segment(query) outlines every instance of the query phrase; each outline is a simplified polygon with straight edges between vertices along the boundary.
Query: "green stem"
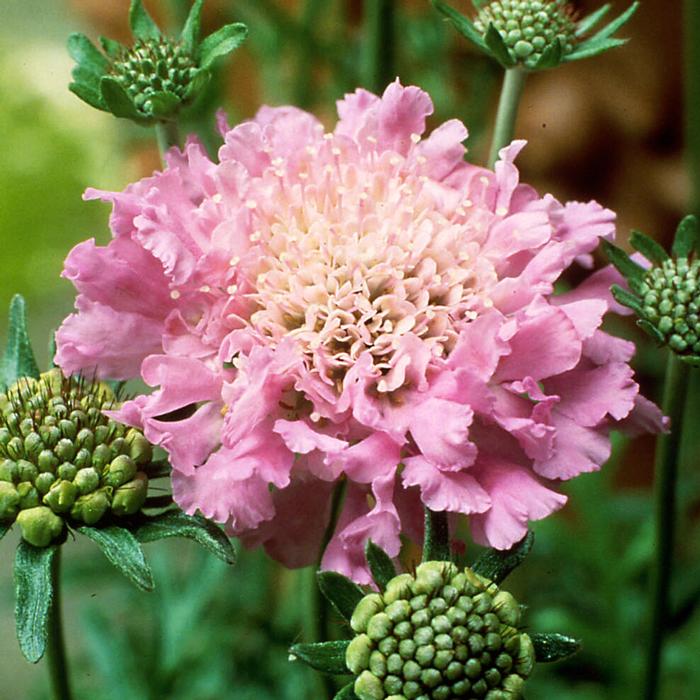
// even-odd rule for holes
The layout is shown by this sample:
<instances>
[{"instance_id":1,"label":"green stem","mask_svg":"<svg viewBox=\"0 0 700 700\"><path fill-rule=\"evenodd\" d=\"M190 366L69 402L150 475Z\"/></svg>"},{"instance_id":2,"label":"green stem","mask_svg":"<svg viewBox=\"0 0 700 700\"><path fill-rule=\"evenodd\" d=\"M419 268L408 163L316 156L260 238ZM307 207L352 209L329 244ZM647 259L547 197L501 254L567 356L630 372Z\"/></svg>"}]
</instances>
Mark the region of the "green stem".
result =
<instances>
[{"instance_id":1,"label":"green stem","mask_svg":"<svg viewBox=\"0 0 700 700\"><path fill-rule=\"evenodd\" d=\"M435 512L424 506L424 514L425 520L423 552L422 559L424 562L431 561L450 561L451 557L449 537L449 532L448 517L446 512Z\"/></svg>"},{"instance_id":2,"label":"green stem","mask_svg":"<svg viewBox=\"0 0 700 700\"><path fill-rule=\"evenodd\" d=\"M180 146L179 129L176 121L158 121L155 126L156 135L158 146L162 159L167 151L174 146Z\"/></svg>"},{"instance_id":3,"label":"green stem","mask_svg":"<svg viewBox=\"0 0 700 700\"><path fill-rule=\"evenodd\" d=\"M527 71L521 67L517 66L505 71L504 79L498 106L493 136L488 162L489 167L493 168L498 158L498 152L512 141L515 130L515 126L520 100L523 92Z\"/></svg>"},{"instance_id":4,"label":"green stem","mask_svg":"<svg viewBox=\"0 0 700 700\"><path fill-rule=\"evenodd\" d=\"M386 86L396 78L395 57L395 0L364 0L363 14L364 18L363 37L363 48L360 68L362 85L370 91L381 94Z\"/></svg>"},{"instance_id":5,"label":"green stem","mask_svg":"<svg viewBox=\"0 0 700 700\"><path fill-rule=\"evenodd\" d=\"M671 432L658 438L655 459L655 509L656 527L654 568L652 572L651 605L652 615L648 642L646 675L644 693L645 700L655 700L658 695L662 650L669 613L669 597L672 569L677 488L678 458L680 450L684 409L689 381L689 366L670 352L667 363L662 410L671 420Z\"/></svg>"},{"instance_id":6,"label":"green stem","mask_svg":"<svg viewBox=\"0 0 700 700\"><path fill-rule=\"evenodd\" d=\"M52 560L51 570L53 598L49 619L47 649L46 654L50 677L50 683L53 700L71 700L72 696L70 688L62 622L60 586L60 571L61 549L59 546Z\"/></svg>"},{"instance_id":7,"label":"green stem","mask_svg":"<svg viewBox=\"0 0 700 700\"><path fill-rule=\"evenodd\" d=\"M295 104L302 108L306 108L312 103L314 83L313 79L315 61L318 51L314 37L314 30L318 22L318 18L327 2L323 0L306 0L302 14L301 23L304 31L308 36L309 40L297 42L298 64L296 72L296 87Z\"/></svg>"}]
</instances>

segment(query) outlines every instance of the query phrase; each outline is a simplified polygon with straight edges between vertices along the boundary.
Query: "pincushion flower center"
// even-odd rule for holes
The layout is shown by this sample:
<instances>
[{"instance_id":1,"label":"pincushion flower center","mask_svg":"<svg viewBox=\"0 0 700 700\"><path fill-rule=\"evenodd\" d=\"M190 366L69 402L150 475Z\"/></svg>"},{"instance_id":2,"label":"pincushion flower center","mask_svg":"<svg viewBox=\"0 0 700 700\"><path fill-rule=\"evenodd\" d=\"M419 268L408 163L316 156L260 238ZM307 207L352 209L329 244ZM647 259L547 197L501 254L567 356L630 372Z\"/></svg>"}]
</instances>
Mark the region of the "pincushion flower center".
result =
<instances>
[{"instance_id":1,"label":"pincushion flower center","mask_svg":"<svg viewBox=\"0 0 700 700\"><path fill-rule=\"evenodd\" d=\"M297 340L310 367L330 384L341 385L344 375L363 353L369 352L378 374L387 375L394 365L404 337L409 333L421 340L435 357L445 357L454 345L461 326L471 321L489 301L483 294L484 276L493 275L491 266L479 262L478 224L470 219L468 201L452 207L440 206L433 181L423 175L403 172L405 159L395 154L375 157L374 162L344 162L335 155L341 150L331 146L326 168L317 165L291 173L274 164L275 192L269 197L276 207L259 216L254 262L247 272L256 291L252 296L258 306L248 319L253 330L273 345L286 336ZM377 386L381 392L399 388L381 379Z\"/></svg>"}]
</instances>

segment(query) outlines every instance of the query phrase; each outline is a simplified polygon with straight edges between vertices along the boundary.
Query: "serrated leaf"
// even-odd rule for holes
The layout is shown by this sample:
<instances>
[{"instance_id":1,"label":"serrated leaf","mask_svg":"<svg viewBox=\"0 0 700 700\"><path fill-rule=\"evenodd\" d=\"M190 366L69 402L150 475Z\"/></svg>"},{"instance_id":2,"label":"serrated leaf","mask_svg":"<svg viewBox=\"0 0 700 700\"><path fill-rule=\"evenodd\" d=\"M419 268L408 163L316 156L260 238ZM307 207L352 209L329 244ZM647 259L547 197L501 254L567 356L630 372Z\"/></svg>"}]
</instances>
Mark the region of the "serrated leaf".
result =
<instances>
[{"instance_id":1,"label":"serrated leaf","mask_svg":"<svg viewBox=\"0 0 700 700\"><path fill-rule=\"evenodd\" d=\"M562 44L558 36L551 44L547 45L545 49L540 57L533 67L534 69L539 70L553 68L557 66L562 62L563 50Z\"/></svg>"},{"instance_id":2,"label":"serrated leaf","mask_svg":"<svg viewBox=\"0 0 700 700\"><path fill-rule=\"evenodd\" d=\"M364 597L364 593L360 587L348 578L336 572L330 571L325 571L317 573L317 579L320 590L342 617L348 621L350 620L355 608L359 602Z\"/></svg>"},{"instance_id":3,"label":"serrated leaf","mask_svg":"<svg viewBox=\"0 0 700 700\"><path fill-rule=\"evenodd\" d=\"M674 240L672 247L672 251L675 256L679 258L687 257L695 250L700 253L700 238L698 234L698 221L695 216L690 215L683 218L677 227Z\"/></svg>"},{"instance_id":4,"label":"serrated leaf","mask_svg":"<svg viewBox=\"0 0 700 700\"><path fill-rule=\"evenodd\" d=\"M109 111L98 89L93 88L92 86L83 82L74 82L69 85L69 90L86 103L92 107L104 111Z\"/></svg>"},{"instance_id":5,"label":"serrated leaf","mask_svg":"<svg viewBox=\"0 0 700 700\"><path fill-rule=\"evenodd\" d=\"M216 59L229 53L238 48L248 35L248 28L243 23L233 23L222 27L218 30L206 37L199 46L198 53L198 61L200 68L208 69Z\"/></svg>"},{"instance_id":6,"label":"serrated leaf","mask_svg":"<svg viewBox=\"0 0 700 700\"><path fill-rule=\"evenodd\" d=\"M150 518L136 530L135 535L139 542L145 543L172 537L180 537L193 540L225 562L232 565L236 562L236 553L229 539L220 528L201 516L190 516L182 512L171 512L158 515Z\"/></svg>"},{"instance_id":7,"label":"serrated leaf","mask_svg":"<svg viewBox=\"0 0 700 700\"><path fill-rule=\"evenodd\" d=\"M642 283L646 273L645 269L632 260L625 251L606 240L602 240L602 246L604 252L610 261L627 280L633 288Z\"/></svg>"},{"instance_id":8,"label":"serrated leaf","mask_svg":"<svg viewBox=\"0 0 700 700\"><path fill-rule=\"evenodd\" d=\"M359 700L356 695L354 691L354 681L343 687L334 697L333 700Z\"/></svg>"},{"instance_id":9,"label":"serrated leaf","mask_svg":"<svg viewBox=\"0 0 700 700\"><path fill-rule=\"evenodd\" d=\"M49 618L53 597L52 564L58 550L58 544L39 549L21 540L16 551L14 570L16 631L20 648L26 659L32 663L36 663L43 657L47 644Z\"/></svg>"},{"instance_id":10,"label":"serrated leaf","mask_svg":"<svg viewBox=\"0 0 700 700\"><path fill-rule=\"evenodd\" d=\"M117 526L110 526L99 528L82 526L77 528L77 531L94 541L98 545L109 562L141 590L150 591L154 589L154 584L150 568L146 562L144 554L138 541L128 530Z\"/></svg>"},{"instance_id":11,"label":"serrated leaf","mask_svg":"<svg viewBox=\"0 0 700 700\"><path fill-rule=\"evenodd\" d=\"M148 110L153 117L161 119L163 118L172 117L179 107L181 102L179 97L173 93L166 91L161 91L149 95Z\"/></svg>"},{"instance_id":12,"label":"serrated leaf","mask_svg":"<svg viewBox=\"0 0 700 700\"><path fill-rule=\"evenodd\" d=\"M316 643L303 643L292 645L289 653L316 670L330 674L349 674L345 661L345 653L351 640L341 640Z\"/></svg>"},{"instance_id":13,"label":"serrated leaf","mask_svg":"<svg viewBox=\"0 0 700 700\"><path fill-rule=\"evenodd\" d=\"M108 56L113 59L119 58L126 48L120 42L100 35L99 40L100 44L107 55Z\"/></svg>"},{"instance_id":14,"label":"serrated leaf","mask_svg":"<svg viewBox=\"0 0 700 700\"><path fill-rule=\"evenodd\" d=\"M649 260L660 265L670 257L664 248L657 242L648 236L639 231L635 230L631 232L630 243L634 249L643 254Z\"/></svg>"},{"instance_id":15,"label":"serrated leaf","mask_svg":"<svg viewBox=\"0 0 700 700\"><path fill-rule=\"evenodd\" d=\"M531 550L534 542L534 535L533 531L528 531L527 535L510 549L505 551L490 549L483 553L471 568L477 573L499 584L516 568L523 562Z\"/></svg>"},{"instance_id":16,"label":"serrated leaf","mask_svg":"<svg viewBox=\"0 0 700 700\"><path fill-rule=\"evenodd\" d=\"M12 527L8 524L4 523L0 523L0 540L4 539L3 538L7 533L10 529Z\"/></svg>"},{"instance_id":17,"label":"serrated leaf","mask_svg":"<svg viewBox=\"0 0 700 700\"><path fill-rule=\"evenodd\" d=\"M591 30L607 15L612 6L608 3L580 20L576 25L575 36L579 37L584 35Z\"/></svg>"},{"instance_id":18,"label":"serrated leaf","mask_svg":"<svg viewBox=\"0 0 700 700\"><path fill-rule=\"evenodd\" d=\"M448 19L459 33L474 44L484 52L488 49L480 32L476 29L471 21L453 8L440 0L432 0L433 6Z\"/></svg>"},{"instance_id":19,"label":"serrated leaf","mask_svg":"<svg viewBox=\"0 0 700 700\"><path fill-rule=\"evenodd\" d=\"M373 578L381 590L384 590L388 582L398 574L392 560L385 551L368 539L365 549L365 555Z\"/></svg>"},{"instance_id":20,"label":"serrated leaf","mask_svg":"<svg viewBox=\"0 0 700 700\"><path fill-rule=\"evenodd\" d=\"M626 289L617 285L613 285L611 288L611 292L614 298L621 304L631 309L639 316L643 317L642 302L637 296Z\"/></svg>"},{"instance_id":21,"label":"serrated leaf","mask_svg":"<svg viewBox=\"0 0 700 700\"><path fill-rule=\"evenodd\" d=\"M651 323L645 319L637 319L637 325L649 335L660 345L666 344L665 338L663 334Z\"/></svg>"},{"instance_id":22,"label":"serrated leaf","mask_svg":"<svg viewBox=\"0 0 700 700\"><path fill-rule=\"evenodd\" d=\"M511 55L501 35L491 22L484 38L485 43L493 56L503 67L508 68L512 67L517 63Z\"/></svg>"},{"instance_id":23,"label":"serrated leaf","mask_svg":"<svg viewBox=\"0 0 700 700\"><path fill-rule=\"evenodd\" d=\"M141 0L132 0L129 13L129 23L133 34L136 39L140 39L144 41L151 40L157 40L161 37L161 33L158 27L152 18L143 6Z\"/></svg>"},{"instance_id":24,"label":"serrated leaf","mask_svg":"<svg viewBox=\"0 0 700 700\"><path fill-rule=\"evenodd\" d=\"M109 62L94 44L90 40L87 36L81 33L73 33L68 37L67 46L69 54L79 65L82 69L92 75L97 80L109 70Z\"/></svg>"},{"instance_id":25,"label":"serrated leaf","mask_svg":"<svg viewBox=\"0 0 700 700\"><path fill-rule=\"evenodd\" d=\"M114 77L104 76L100 82L100 91L102 99L110 112L117 117L131 119L135 121L141 122L145 121L145 116L139 112L125 90L119 82Z\"/></svg>"},{"instance_id":26,"label":"serrated leaf","mask_svg":"<svg viewBox=\"0 0 700 700\"><path fill-rule=\"evenodd\" d=\"M201 26L201 16L204 0L195 0L191 8L182 30L180 37L181 42L183 46L188 52L193 53L199 38Z\"/></svg>"},{"instance_id":27,"label":"serrated leaf","mask_svg":"<svg viewBox=\"0 0 700 700\"><path fill-rule=\"evenodd\" d=\"M7 334L7 344L0 368L1 372L0 381L7 388L20 377L27 376L38 378L40 373L31 345L27 329L26 306L25 299L17 293L11 300L9 311L9 322Z\"/></svg>"},{"instance_id":28,"label":"serrated leaf","mask_svg":"<svg viewBox=\"0 0 700 700\"><path fill-rule=\"evenodd\" d=\"M579 640L560 634L555 634L529 633L535 650L535 657L537 662L553 662L565 659L571 656L580 650L581 644Z\"/></svg>"},{"instance_id":29,"label":"serrated leaf","mask_svg":"<svg viewBox=\"0 0 700 700\"><path fill-rule=\"evenodd\" d=\"M629 39L606 39L598 41L591 40L582 44L576 49L563 57L563 62L572 62L578 60L594 57L611 49L623 46L628 43Z\"/></svg>"}]
</instances>

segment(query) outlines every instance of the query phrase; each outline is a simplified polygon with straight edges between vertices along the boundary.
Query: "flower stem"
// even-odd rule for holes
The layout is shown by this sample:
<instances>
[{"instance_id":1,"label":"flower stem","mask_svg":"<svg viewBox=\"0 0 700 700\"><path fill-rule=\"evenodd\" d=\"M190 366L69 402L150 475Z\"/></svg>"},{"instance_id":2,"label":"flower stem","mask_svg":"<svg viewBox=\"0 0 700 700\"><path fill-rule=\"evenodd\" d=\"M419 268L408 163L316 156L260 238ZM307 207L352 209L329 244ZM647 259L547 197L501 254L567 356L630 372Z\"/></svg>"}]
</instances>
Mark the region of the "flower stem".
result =
<instances>
[{"instance_id":1,"label":"flower stem","mask_svg":"<svg viewBox=\"0 0 700 700\"><path fill-rule=\"evenodd\" d=\"M180 145L179 132L177 122L173 121L158 121L155 126L156 135L158 146L162 159L167 151L172 147Z\"/></svg>"},{"instance_id":2,"label":"flower stem","mask_svg":"<svg viewBox=\"0 0 700 700\"><path fill-rule=\"evenodd\" d=\"M430 561L451 561L450 551L448 518L446 512L436 512L424 506L425 521L424 530L424 539L422 560L425 562Z\"/></svg>"},{"instance_id":3,"label":"flower stem","mask_svg":"<svg viewBox=\"0 0 700 700\"><path fill-rule=\"evenodd\" d=\"M493 168L497 160L500 149L507 145L512 141L514 133L519 104L523 92L527 71L521 67L517 66L512 68L506 69L497 111L496 119L488 163L489 167Z\"/></svg>"},{"instance_id":4,"label":"flower stem","mask_svg":"<svg viewBox=\"0 0 700 700\"><path fill-rule=\"evenodd\" d=\"M658 438L655 459L655 504L656 514L655 559L652 575L651 602L652 618L649 632L644 700L654 700L658 695L662 651L669 610L669 595L672 572L678 465L678 459L681 442L683 415L689 379L689 366L677 358L675 354L669 353L667 364L662 410L671 420L671 432Z\"/></svg>"},{"instance_id":5,"label":"flower stem","mask_svg":"<svg viewBox=\"0 0 700 700\"><path fill-rule=\"evenodd\" d=\"M47 647L47 660L49 668L51 692L53 700L71 700L72 696L70 688L62 622L60 586L60 571L61 549L59 546L52 560L51 570L53 597L49 621Z\"/></svg>"},{"instance_id":6,"label":"flower stem","mask_svg":"<svg viewBox=\"0 0 700 700\"><path fill-rule=\"evenodd\" d=\"M361 59L361 82L364 87L373 92L381 94L386 86L396 78L395 59L395 0L365 0L363 12L364 21L363 34L364 47Z\"/></svg>"}]
</instances>

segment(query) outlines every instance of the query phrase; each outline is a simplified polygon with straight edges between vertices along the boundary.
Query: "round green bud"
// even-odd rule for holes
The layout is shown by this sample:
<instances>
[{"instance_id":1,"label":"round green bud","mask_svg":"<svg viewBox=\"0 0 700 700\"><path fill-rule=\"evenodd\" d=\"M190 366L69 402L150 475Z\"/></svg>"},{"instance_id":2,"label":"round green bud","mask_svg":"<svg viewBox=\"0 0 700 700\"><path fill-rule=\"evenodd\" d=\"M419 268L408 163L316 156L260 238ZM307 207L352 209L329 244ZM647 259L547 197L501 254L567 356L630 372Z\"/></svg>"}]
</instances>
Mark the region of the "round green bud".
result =
<instances>
[{"instance_id":1,"label":"round green bud","mask_svg":"<svg viewBox=\"0 0 700 700\"><path fill-rule=\"evenodd\" d=\"M37 478L39 471L34 464L26 460L21 459L17 461L18 477L20 481L24 481L33 482Z\"/></svg>"},{"instance_id":2,"label":"round green bud","mask_svg":"<svg viewBox=\"0 0 700 700\"><path fill-rule=\"evenodd\" d=\"M39 506L20 511L16 518L16 521L20 528L23 539L35 547L45 547L62 534L64 523L62 518L54 513L49 507L43 506Z\"/></svg>"},{"instance_id":3,"label":"round green bud","mask_svg":"<svg viewBox=\"0 0 700 700\"><path fill-rule=\"evenodd\" d=\"M20 497L15 485L6 481L0 481L0 520L13 520L16 516L19 510L20 502Z\"/></svg>"},{"instance_id":4,"label":"round green bud","mask_svg":"<svg viewBox=\"0 0 700 700\"><path fill-rule=\"evenodd\" d=\"M43 498L43 503L48 506L56 513L69 513L79 494L77 487L72 482L65 480L57 480L51 487L49 491Z\"/></svg>"},{"instance_id":5,"label":"round green bud","mask_svg":"<svg viewBox=\"0 0 700 700\"><path fill-rule=\"evenodd\" d=\"M137 472L134 479L124 484L115 491L112 500L112 510L115 515L120 516L132 515L138 512L143 506L147 497L148 485L148 479L145 473L141 472Z\"/></svg>"},{"instance_id":6,"label":"round green bud","mask_svg":"<svg viewBox=\"0 0 700 700\"><path fill-rule=\"evenodd\" d=\"M88 525L93 525L100 521L109 509L111 503L108 488L79 497L76 501L71 510L71 517Z\"/></svg>"},{"instance_id":7,"label":"round green bud","mask_svg":"<svg viewBox=\"0 0 700 700\"><path fill-rule=\"evenodd\" d=\"M366 631L369 622L372 617L384 609L384 602L382 598L379 594L374 593L363 597L356 607L351 618L351 626L354 631L360 633Z\"/></svg>"},{"instance_id":8,"label":"round green bud","mask_svg":"<svg viewBox=\"0 0 700 700\"><path fill-rule=\"evenodd\" d=\"M346 651L346 664L349 670L356 675L358 675L369 667L370 654L372 653L372 642L366 634L362 634L355 637L350 643Z\"/></svg>"},{"instance_id":9,"label":"round green bud","mask_svg":"<svg viewBox=\"0 0 700 700\"><path fill-rule=\"evenodd\" d=\"M20 497L20 509L26 509L35 507L40 505L40 494L34 485L29 482L23 482L17 485L17 491Z\"/></svg>"},{"instance_id":10,"label":"round green bud","mask_svg":"<svg viewBox=\"0 0 700 700\"><path fill-rule=\"evenodd\" d=\"M12 482L16 482L19 476L19 472L17 464L14 460L5 459L0 462L0 481Z\"/></svg>"},{"instance_id":11,"label":"round green bud","mask_svg":"<svg viewBox=\"0 0 700 700\"><path fill-rule=\"evenodd\" d=\"M49 472L41 472L35 480L35 485L39 493L43 495L47 494L53 484L56 480L56 476Z\"/></svg>"},{"instance_id":12,"label":"round green bud","mask_svg":"<svg viewBox=\"0 0 700 700\"><path fill-rule=\"evenodd\" d=\"M59 466L57 470L57 476L61 479L72 481L74 480L78 470L76 466L69 462L65 462Z\"/></svg>"},{"instance_id":13,"label":"round green bud","mask_svg":"<svg viewBox=\"0 0 700 700\"><path fill-rule=\"evenodd\" d=\"M74 482L81 495L85 495L94 491L100 486L100 477L97 470L92 467L87 467L78 470L74 478Z\"/></svg>"},{"instance_id":14,"label":"round green bud","mask_svg":"<svg viewBox=\"0 0 700 700\"><path fill-rule=\"evenodd\" d=\"M137 470L136 464L132 459L125 455L120 455L113 459L104 471L103 476L104 483L115 488L119 487L134 478Z\"/></svg>"},{"instance_id":15,"label":"round green bud","mask_svg":"<svg viewBox=\"0 0 700 700\"><path fill-rule=\"evenodd\" d=\"M386 696L383 687L382 681L368 671L363 671L355 681L354 688L355 693L360 700L384 700Z\"/></svg>"},{"instance_id":16,"label":"round green bud","mask_svg":"<svg viewBox=\"0 0 700 700\"><path fill-rule=\"evenodd\" d=\"M152 459L153 450L151 445L141 432L132 428L127 432L125 440L128 447L128 456L139 466L149 463Z\"/></svg>"}]
</instances>

